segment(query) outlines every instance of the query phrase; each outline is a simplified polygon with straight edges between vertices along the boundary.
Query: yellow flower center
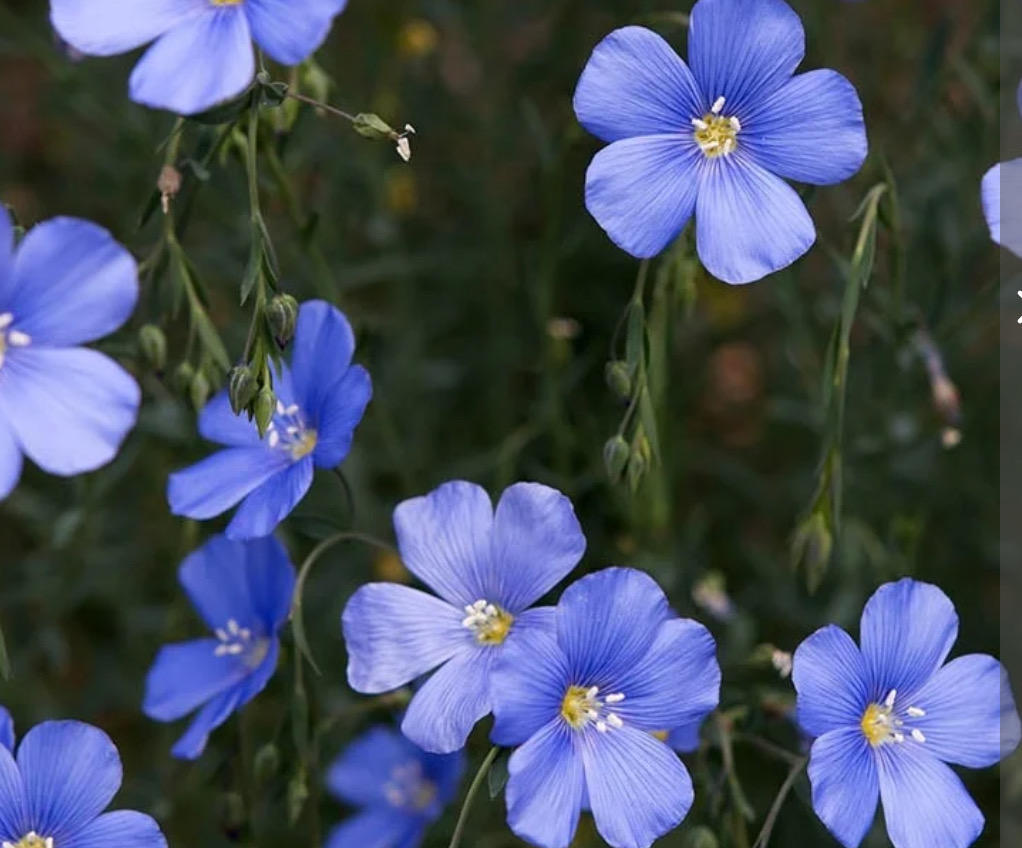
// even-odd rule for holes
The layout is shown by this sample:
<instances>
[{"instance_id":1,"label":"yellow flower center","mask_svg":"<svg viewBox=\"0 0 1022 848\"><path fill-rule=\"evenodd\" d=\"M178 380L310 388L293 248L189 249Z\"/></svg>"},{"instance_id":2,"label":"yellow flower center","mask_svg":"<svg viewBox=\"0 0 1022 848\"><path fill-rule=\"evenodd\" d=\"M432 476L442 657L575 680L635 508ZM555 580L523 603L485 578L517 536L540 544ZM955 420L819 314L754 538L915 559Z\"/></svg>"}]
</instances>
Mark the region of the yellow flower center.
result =
<instances>
[{"instance_id":1,"label":"yellow flower center","mask_svg":"<svg viewBox=\"0 0 1022 848\"><path fill-rule=\"evenodd\" d=\"M726 99L722 96L717 98L710 111L701 118L693 118L694 138L707 159L730 155L737 147L737 137L742 128L738 118L734 116L724 116L722 112Z\"/></svg>"},{"instance_id":2,"label":"yellow flower center","mask_svg":"<svg viewBox=\"0 0 1022 848\"><path fill-rule=\"evenodd\" d=\"M480 600L465 607L466 617L462 622L463 626L472 631L478 643L482 645L493 646L501 645L508 636L514 621L514 616L499 606L484 600Z\"/></svg>"},{"instance_id":3,"label":"yellow flower center","mask_svg":"<svg viewBox=\"0 0 1022 848\"><path fill-rule=\"evenodd\" d=\"M298 460L312 453L315 449L318 441L317 432L311 429L305 432L294 444L291 448L291 454L294 459Z\"/></svg>"},{"instance_id":4,"label":"yellow flower center","mask_svg":"<svg viewBox=\"0 0 1022 848\"><path fill-rule=\"evenodd\" d=\"M267 430L266 441L270 448L283 450L289 453L293 461L297 461L311 454L317 446L318 435L316 430L307 426L304 416L297 403L286 406L278 399L275 414Z\"/></svg>"},{"instance_id":5,"label":"yellow flower center","mask_svg":"<svg viewBox=\"0 0 1022 848\"><path fill-rule=\"evenodd\" d=\"M52 838L45 838L41 837L33 831L31 831L16 843L2 842L2 848L53 848L54 842Z\"/></svg>"},{"instance_id":6,"label":"yellow flower center","mask_svg":"<svg viewBox=\"0 0 1022 848\"><path fill-rule=\"evenodd\" d=\"M609 708L625 700L624 693L613 693L601 698L599 686L585 687L571 685L563 698L560 712L561 716L573 729L580 730L593 723L599 733L605 733L611 728L619 728L623 726L623 720Z\"/></svg>"},{"instance_id":7,"label":"yellow flower center","mask_svg":"<svg viewBox=\"0 0 1022 848\"><path fill-rule=\"evenodd\" d=\"M910 739L923 744L927 739L920 729L907 726L908 721L926 716L925 711L915 706L908 707L903 713L896 708L897 690L891 690L883 703L872 703L866 708L860 723L861 730L872 747L877 747L891 743L901 744Z\"/></svg>"},{"instance_id":8,"label":"yellow flower center","mask_svg":"<svg viewBox=\"0 0 1022 848\"><path fill-rule=\"evenodd\" d=\"M211 4L215 6L227 6L240 5L244 0L210 0Z\"/></svg>"}]
</instances>

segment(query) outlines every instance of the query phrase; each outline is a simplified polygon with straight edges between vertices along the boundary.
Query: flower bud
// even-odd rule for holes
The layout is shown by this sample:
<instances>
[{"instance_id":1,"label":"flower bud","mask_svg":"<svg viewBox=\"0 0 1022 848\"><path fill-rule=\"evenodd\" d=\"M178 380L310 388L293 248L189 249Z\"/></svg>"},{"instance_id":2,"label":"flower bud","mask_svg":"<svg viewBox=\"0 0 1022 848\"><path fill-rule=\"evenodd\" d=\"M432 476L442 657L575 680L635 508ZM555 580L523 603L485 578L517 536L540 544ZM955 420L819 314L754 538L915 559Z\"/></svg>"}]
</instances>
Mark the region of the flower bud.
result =
<instances>
[{"instance_id":1,"label":"flower bud","mask_svg":"<svg viewBox=\"0 0 1022 848\"><path fill-rule=\"evenodd\" d=\"M609 439L605 444L603 450L604 465L608 475L612 482L616 483L620 481L628 463L630 452L629 445L622 436L618 434Z\"/></svg>"},{"instance_id":2,"label":"flower bud","mask_svg":"<svg viewBox=\"0 0 1022 848\"><path fill-rule=\"evenodd\" d=\"M253 403L253 414L261 439L265 434L272 422L276 407L277 399L272 389L268 386L263 386L258 392Z\"/></svg>"},{"instance_id":3,"label":"flower bud","mask_svg":"<svg viewBox=\"0 0 1022 848\"><path fill-rule=\"evenodd\" d=\"M193 367L189 362L185 361L178 365L174 372L173 383L175 387L178 391L183 393L189 390L195 372Z\"/></svg>"},{"instance_id":4,"label":"flower bud","mask_svg":"<svg viewBox=\"0 0 1022 848\"><path fill-rule=\"evenodd\" d=\"M359 113L354 119L352 125L356 132L365 137L375 140L391 140L397 137L398 133L377 115L372 113Z\"/></svg>"},{"instance_id":5,"label":"flower bud","mask_svg":"<svg viewBox=\"0 0 1022 848\"><path fill-rule=\"evenodd\" d=\"M189 386L189 396L194 409L198 411L204 407L209 397L211 389L209 382L202 370L200 368L194 375Z\"/></svg>"},{"instance_id":6,"label":"flower bud","mask_svg":"<svg viewBox=\"0 0 1022 848\"><path fill-rule=\"evenodd\" d=\"M159 372L166 367L167 345L166 338L163 332L158 326L151 324L145 324L139 330L137 338L139 347L143 357L153 370Z\"/></svg>"},{"instance_id":7,"label":"flower bud","mask_svg":"<svg viewBox=\"0 0 1022 848\"><path fill-rule=\"evenodd\" d=\"M293 296L286 294L280 294L271 299L264 309L264 315L271 333L279 345L283 347L287 345L294 335L299 309L299 304Z\"/></svg>"},{"instance_id":8,"label":"flower bud","mask_svg":"<svg viewBox=\"0 0 1022 848\"><path fill-rule=\"evenodd\" d=\"M627 401L631 396L633 386L629 367L624 361L614 360L607 363L605 367L605 379L608 386L617 398L622 401Z\"/></svg>"},{"instance_id":9,"label":"flower bud","mask_svg":"<svg viewBox=\"0 0 1022 848\"><path fill-rule=\"evenodd\" d=\"M708 828L704 826L697 826L689 832L687 839L685 843L685 848L718 848L718 840L712 831Z\"/></svg>"},{"instance_id":10,"label":"flower bud","mask_svg":"<svg viewBox=\"0 0 1022 848\"><path fill-rule=\"evenodd\" d=\"M228 376L228 394L231 407L235 414L239 414L244 410L246 410L255 398L259 388L257 380L247 365L238 365L231 369Z\"/></svg>"},{"instance_id":11,"label":"flower bud","mask_svg":"<svg viewBox=\"0 0 1022 848\"><path fill-rule=\"evenodd\" d=\"M267 743L260 748L255 755L253 768L256 781L261 785L274 777L280 766L280 756L279 751L273 743Z\"/></svg>"},{"instance_id":12,"label":"flower bud","mask_svg":"<svg viewBox=\"0 0 1022 848\"><path fill-rule=\"evenodd\" d=\"M814 591L822 579L830 560L833 546L833 536L826 516L820 510L816 510L803 521L794 534L791 552L794 567L805 566L810 591Z\"/></svg>"}]
</instances>

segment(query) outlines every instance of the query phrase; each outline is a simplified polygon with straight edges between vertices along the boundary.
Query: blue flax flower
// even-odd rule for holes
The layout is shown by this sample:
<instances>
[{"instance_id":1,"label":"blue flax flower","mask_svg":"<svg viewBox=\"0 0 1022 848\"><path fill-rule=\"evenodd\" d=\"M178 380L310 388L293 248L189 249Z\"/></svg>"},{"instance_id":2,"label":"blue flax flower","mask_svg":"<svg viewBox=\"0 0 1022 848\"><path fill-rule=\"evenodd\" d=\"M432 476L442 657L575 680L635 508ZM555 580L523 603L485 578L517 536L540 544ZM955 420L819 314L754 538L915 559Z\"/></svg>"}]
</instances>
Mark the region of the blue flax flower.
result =
<instances>
[{"instance_id":1,"label":"blue flax flower","mask_svg":"<svg viewBox=\"0 0 1022 848\"><path fill-rule=\"evenodd\" d=\"M185 115L199 113L242 92L252 82L256 70L253 42L273 59L285 65L297 65L313 53L327 37L333 18L343 10L348 0L145 0L51 0L51 21L60 37L81 53L97 56L116 55L155 41L136 66L130 78L130 95L135 102Z\"/></svg>"},{"instance_id":2,"label":"blue flax flower","mask_svg":"<svg viewBox=\"0 0 1022 848\"><path fill-rule=\"evenodd\" d=\"M294 339L291 369L283 364L273 384L278 400L277 410L266 436L260 439L254 423L232 413L226 389L220 392L206 405L199 417L199 432L207 439L228 447L195 465L169 476L168 497L172 513L195 519L210 519L242 503L225 531L230 539L243 540L269 535L304 496L312 483L314 467L333 469L348 455L356 426L360 422L372 393L369 375L362 366L350 364L354 350L354 335L346 318L339 310L324 301L310 301L301 305Z\"/></svg>"},{"instance_id":3,"label":"blue flax flower","mask_svg":"<svg viewBox=\"0 0 1022 848\"><path fill-rule=\"evenodd\" d=\"M140 400L140 388L129 374L107 356L79 346L115 331L130 317L138 297L137 266L131 255L100 227L82 220L57 218L34 227L15 250L11 219L0 203L0 500L11 492L21 476L24 454L49 473L70 476L99 468L112 460L137 417Z\"/></svg>"},{"instance_id":4,"label":"blue flax flower","mask_svg":"<svg viewBox=\"0 0 1022 848\"><path fill-rule=\"evenodd\" d=\"M713 638L701 624L672 616L665 594L650 577L634 569L610 568L585 577L566 589L555 611L555 628L531 631L509 647L493 672L494 743L519 747L510 758L506 793L509 825L518 836L544 848L566 848L572 841L582 807L591 808L600 836L614 848L644 848L683 821L694 799L691 779L677 755L654 735L665 729L694 725L718 704L721 677Z\"/></svg>"},{"instance_id":5,"label":"blue flax flower","mask_svg":"<svg viewBox=\"0 0 1022 848\"><path fill-rule=\"evenodd\" d=\"M175 721L201 707L191 726L171 750L174 757L193 760L202 754L210 733L263 690L276 670L279 653L278 633L289 616L295 581L294 570L282 545L273 536L241 544L216 535L184 561L179 572L180 581L191 602L212 632L210 637L163 647L148 674L143 709L150 718L165 722Z\"/></svg>"},{"instance_id":6,"label":"blue flax flower","mask_svg":"<svg viewBox=\"0 0 1022 848\"><path fill-rule=\"evenodd\" d=\"M982 205L992 240L996 243L1008 249L1017 256L1022 257L1022 201L1018 201L1022 194L1022 159L1014 159L995 165L984 175L981 186ZM1006 206L1001 198L1009 198L1009 202Z\"/></svg>"},{"instance_id":7,"label":"blue flax flower","mask_svg":"<svg viewBox=\"0 0 1022 848\"><path fill-rule=\"evenodd\" d=\"M996 660L986 655L966 655L944 664L958 633L958 619L950 599L935 586L906 579L880 587L863 609L859 646L838 626L823 627L803 642L794 655L793 680L798 693L797 712L802 729L814 738L809 769L814 809L842 846L857 848L874 822L878 799L882 802L889 838L895 848L966 848L981 834L985 820L963 785L946 763L976 768L994 764L1019 744L1019 720L1004 670Z\"/></svg>"},{"instance_id":8,"label":"blue flax flower","mask_svg":"<svg viewBox=\"0 0 1022 848\"><path fill-rule=\"evenodd\" d=\"M793 262L807 251L815 240L815 229L803 202L784 179L819 185L836 183L851 177L865 160L867 145L861 105L853 86L840 74L826 69L792 76L804 57L805 37L799 16L782 0L699 0L691 12L687 65L659 35L638 26L618 29L597 45L579 81L573 102L578 119L588 131L610 144L593 158L586 177L586 203L589 211L617 245L635 257L653 257L665 248L695 214L698 257L717 278L732 284L753 282Z\"/></svg>"},{"instance_id":9,"label":"blue flax flower","mask_svg":"<svg viewBox=\"0 0 1022 848\"><path fill-rule=\"evenodd\" d=\"M0 746L0 847L5 848L110 848L115 845L136 848L166 848L167 843L157 824L150 816L132 811L104 812L122 784L122 767L117 749L106 734L94 727L76 721L47 721L30 730L18 747L17 756L6 746Z\"/></svg>"},{"instance_id":10,"label":"blue flax flower","mask_svg":"<svg viewBox=\"0 0 1022 848\"><path fill-rule=\"evenodd\" d=\"M371 695L393 690L437 669L415 694L403 719L402 732L417 745L433 753L449 753L463 747L474 724L491 711L490 675L494 660L512 644L536 630L551 626L553 608L528 609L573 569L585 550L585 540L569 499L555 490L536 483L517 483L503 492L495 511L484 489L466 481L447 482L426 496L406 500L395 509L394 522L401 556L408 569L440 597L401 585L380 582L363 586L351 597L343 613L343 630L349 655L348 680L354 690Z\"/></svg>"},{"instance_id":11,"label":"blue flax flower","mask_svg":"<svg viewBox=\"0 0 1022 848\"><path fill-rule=\"evenodd\" d=\"M446 806L455 798L465 767L464 752L442 755L430 754L417 747L401 734L390 728L375 727L353 742L333 764L327 775L327 786L338 799L359 809L359 813L332 830L327 839L326 848L417 848L421 843L427 827L439 818Z\"/></svg>"}]
</instances>

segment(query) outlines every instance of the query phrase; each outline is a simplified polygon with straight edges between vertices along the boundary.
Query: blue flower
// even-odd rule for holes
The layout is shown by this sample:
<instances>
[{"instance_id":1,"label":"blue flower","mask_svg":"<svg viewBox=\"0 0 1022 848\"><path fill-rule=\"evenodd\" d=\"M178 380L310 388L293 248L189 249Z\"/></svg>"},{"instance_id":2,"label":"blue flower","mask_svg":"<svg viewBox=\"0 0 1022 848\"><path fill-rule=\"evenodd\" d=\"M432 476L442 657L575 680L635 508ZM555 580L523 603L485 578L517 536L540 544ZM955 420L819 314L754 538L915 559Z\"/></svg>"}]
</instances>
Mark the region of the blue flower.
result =
<instances>
[{"instance_id":1,"label":"blue flower","mask_svg":"<svg viewBox=\"0 0 1022 848\"><path fill-rule=\"evenodd\" d=\"M48 721L30 730L18 748L17 757L5 746L0 746L0 844L14 848L106 848L111 845L138 848L166 848L167 843L158 825L150 816L132 811L104 812L122 784L122 767L117 749L106 734L94 727L75 721Z\"/></svg>"},{"instance_id":2,"label":"blue flower","mask_svg":"<svg viewBox=\"0 0 1022 848\"><path fill-rule=\"evenodd\" d=\"M273 536L241 544L216 535L184 561L178 574L181 584L197 611L214 634L210 637L163 647L148 674L143 709L150 718L165 722L175 721L202 706L190 727L172 749L174 757L193 760L201 755L211 732L265 689L276 668L279 654L278 634L289 615L295 583L295 572L282 545Z\"/></svg>"},{"instance_id":3,"label":"blue flower","mask_svg":"<svg viewBox=\"0 0 1022 848\"><path fill-rule=\"evenodd\" d=\"M0 706L0 745L9 751L13 752L15 744L15 730L12 717L6 708Z\"/></svg>"},{"instance_id":4,"label":"blue flower","mask_svg":"<svg viewBox=\"0 0 1022 848\"><path fill-rule=\"evenodd\" d=\"M1017 256L1022 257L1022 206L1017 199L1022 196L1022 159L1014 159L993 166L983 177L981 187L982 205L992 240L996 243L1008 249ZM1002 204L1002 195L1013 200L1006 209ZM1007 190L1002 193L1002 181Z\"/></svg>"},{"instance_id":5,"label":"blue flower","mask_svg":"<svg viewBox=\"0 0 1022 848\"><path fill-rule=\"evenodd\" d=\"M814 810L845 848L856 848L872 826L879 798L883 806L889 837L895 848L966 848L982 833L984 818L955 773L945 763L975 768L993 765L1019 744L1019 719L1004 670L996 660L986 655L967 655L944 664L958 633L958 619L950 599L935 586L906 579L880 587L863 609L859 647L845 631L833 625L822 628L802 643L794 657L793 681L796 687L798 719L804 731L814 737L809 768Z\"/></svg>"},{"instance_id":6,"label":"blue flower","mask_svg":"<svg viewBox=\"0 0 1022 848\"><path fill-rule=\"evenodd\" d=\"M97 469L112 460L137 418L141 391L132 377L111 359L95 351L78 346L112 333L130 317L138 297L137 267L131 255L98 226L77 219L57 218L32 228L15 251L13 227L5 208L0 204L0 500L11 492L20 478L24 454L50 474L70 476Z\"/></svg>"},{"instance_id":7,"label":"blue flower","mask_svg":"<svg viewBox=\"0 0 1022 848\"><path fill-rule=\"evenodd\" d=\"M446 754L462 748L474 724L491 711L490 673L495 659L517 641L551 625L553 608L529 608L573 569L585 550L585 540L569 500L559 492L536 483L518 483L505 490L495 510L483 488L460 480L442 485L428 495L399 503L393 517L400 551L407 568L440 597L402 585L379 583L364 585L350 599L343 613L343 630L349 654L348 681L354 690L371 695L394 690L438 668L416 693L402 721L404 735L427 751Z\"/></svg>"},{"instance_id":8,"label":"blue flower","mask_svg":"<svg viewBox=\"0 0 1022 848\"><path fill-rule=\"evenodd\" d=\"M653 257L665 248L695 214L698 255L707 269L720 279L732 284L753 282L797 260L815 242L815 228L802 201L784 178L817 185L837 183L852 176L865 160L867 145L861 105L853 86L839 73L824 69L793 76L804 55L804 32L798 15L782 0L699 0L691 12L687 65L659 35L641 27L627 27L611 33L595 49L579 81L574 100L576 114L586 130L610 144L593 158L586 177L586 203L590 212L617 245L635 257Z\"/></svg>"},{"instance_id":9,"label":"blue flower","mask_svg":"<svg viewBox=\"0 0 1022 848\"><path fill-rule=\"evenodd\" d=\"M252 41L273 59L285 65L297 65L313 53L325 40L335 16L343 10L348 0L149 0L141 4L134 0L51 0L51 21L59 36L74 48L87 55L108 56L127 52L156 40L133 70L130 82L130 97L138 103L186 115L201 112L244 91L254 78L255 58Z\"/></svg>"},{"instance_id":10,"label":"blue flower","mask_svg":"<svg viewBox=\"0 0 1022 848\"><path fill-rule=\"evenodd\" d=\"M210 519L242 502L225 532L229 539L242 540L269 535L304 496L312 483L314 467L335 468L349 454L354 432L372 395L370 377L363 367L351 364L355 338L346 317L337 309L324 301L310 301L301 306L294 340L291 369L283 364L273 384L278 398L277 412L266 435L260 440L254 423L232 413L226 389L212 399L199 416L199 431L207 439L228 447L195 465L169 476L168 497L172 513L195 519Z\"/></svg>"},{"instance_id":11,"label":"blue flower","mask_svg":"<svg viewBox=\"0 0 1022 848\"><path fill-rule=\"evenodd\" d=\"M327 776L327 786L338 799L360 810L357 815L332 830L327 839L326 848L416 848L421 842L427 827L440 817L445 807L455 798L465 767L464 752L442 755L428 754L397 732L389 728L375 727L353 742L331 767Z\"/></svg>"},{"instance_id":12,"label":"blue flower","mask_svg":"<svg viewBox=\"0 0 1022 848\"><path fill-rule=\"evenodd\" d=\"M544 848L565 848L572 842L582 806L592 809L598 832L613 848L644 848L682 822L693 802L692 782L684 766L671 749L653 735L664 729L693 725L718 705L721 676L712 635L695 621L673 617L664 593L650 577L634 569L612 568L584 577L565 591L555 611L555 628L531 631L509 646L493 672L494 743L519 747L511 757L506 795L509 825L518 836Z\"/></svg>"}]
</instances>

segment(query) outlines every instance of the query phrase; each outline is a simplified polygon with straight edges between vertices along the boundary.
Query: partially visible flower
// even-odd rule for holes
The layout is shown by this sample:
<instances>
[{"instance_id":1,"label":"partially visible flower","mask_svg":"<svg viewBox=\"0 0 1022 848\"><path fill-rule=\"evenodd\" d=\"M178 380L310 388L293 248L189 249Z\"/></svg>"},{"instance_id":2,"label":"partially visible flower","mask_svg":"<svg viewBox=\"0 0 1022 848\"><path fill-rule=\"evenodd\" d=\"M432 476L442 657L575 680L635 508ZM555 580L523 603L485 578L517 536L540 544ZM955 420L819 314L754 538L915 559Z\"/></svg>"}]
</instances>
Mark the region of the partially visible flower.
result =
<instances>
[{"instance_id":1,"label":"partially visible flower","mask_svg":"<svg viewBox=\"0 0 1022 848\"><path fill-rule=\"evenodd\" d=\"M429 754L416 746L394 729L375 727L353 742L334 763L327 774L327 786L338 799L358 809L358 814L331 830L325 848L417 848L430 824L438 819L447 805L455 799L465 766L464 752L442 755Z\"/></svg>"},{"instance_id":2,"label":"partially visible flower","mask_svg":"<svg viewBox=\"0 0 1022 848\"><path fill-rule=\"evenodd\" d=\"M175 721L201 707L191 726L171 750L174 757L193 760L202 754L210 733L263 690L276 670L279 653L278 633L288 618L295 584L295 572L282 545L273 536L241 544L216 535L186 559L179 570L179 579L191 602L212 632L211 637L165 646L158 655L147 677L143 710L150 718L165 722Z\"/></svg>"},{"instance_id":3,"label":"partially visible flower","mask_svg":"<svg viewBox=\"0 0 1022 848\"><path fill-rule=\"evenodd\" d=\"M1020 735L1019 718L1004 669L990 656L974 654L944 664L958 634L958 619L950 599L936 586L907 579L881 586L863 609L859 647L845 631L831 624L806 639L795 653L793 679L797 692L798 719L804 731L814 737L809 767L814 810L845 848L860 846L874 820L878 801L882 801L888 834L894 848L967 848L983 831L984 818L962 783L946 763L975 768L993 765L1017 747Z\"/></svg>"},{"instance_id":4,"label":"partially visible flower","mask_svg":"<svg viewBox=\"0 0 1022 848\"><path fill-rule=\"evenodd\" d=\"M1022 159L1014 159L995 165L984 175L981 186L982 205L992 240L996 243L1008 249L1017 256L1022 257L1022 186Z\"/></svg>"},{"instance_id":5,"label":"partially visible flower","mask_svg":"<svg viewBox=\"0 0 1022 848\"><path fill-rule=\"evenodd\" d=\"M135 67L130 79L130 96L136 102L186 115L198 113L243 92L255 75L255 55L252 42L282 65L298 65L323 44L335 17L345 8L347 0L153 0L140 4L134 0L51 0L51 22L61 38L83 54L97 56L117 55L156 41Z\"/></svg>"},{"instance_id":6,"label":"partially visible flower","mask_svg":"<svg viewBox=\"0 0 1022 848\"><path fill-rule=\"evenodd\" d=\"M841 182L857 172L868 154L861 103L852 85L842 75L826 69L792 76L805 55L805 35L799 16L783 0L698 0L691 13L687 65L662 38L648 29L632 26L615 31L597 45L579 81L573 102L579 121L592 134L610 144L594 157L586 177L586 206L617 246L636 257L653 257L666 248L695 215L697 252L711 274L731 284L753 282L790 264L804 254L815 241L815 227L802 201L784 179L822 186Z\"/></svg>"},{"instance_id":7,"label":"partially visible flower","mask_svg":"<svg viewBox=\"0 0 1022 848\"><path fill-rule=\"evenodd\" d=\"M12 747L0 746L0 845L11 848L104 848L109 845L135 848L166 848L167 843L157 823L150 816L134 811L104 812L122 784L122 767L117 749L108 736L97 728L75 721L47 721L28 731L18 748L16 760Z\"/></svg>"},{"instance_id":8,"label":"partially visible flower","mask_svg":"<svg viewBox=\"0 0 1022 848\"><path fill-rule=\"evenodd\" d=\"M137 263L104 229L86 221L59 217L32 228L15 251L13 225L5 208L0 203L0 500L11 492L20 478L25 454L48 473L70 476L97 469L112 460L137 418L141 391L133 378L109 357L79 346L107 335L128 321L138 298Z\"/></svg>"},{"instance_id":9,"label":"partially visible flower","mask_svg":"<svg viewBox=\"0 0 1022 848\"><path fill-rule=\"evenodd\" d=\"M474 724L491 711L491 670L496 659L518 640L552 625L553 608L529 608L573 569L584 552L586 542L567 496L537 483L517 483L503 492L495 511L484 489L464 481L447 482L426 496L406 500L395 509L394 520L399 548L407 569L441 597L434 597L411 587L388 583L371 583L354 592L343 613L343 630L349 655L348 680L354 690L368 694L386 693L438 669L416 692L403 719L402 730L409 739L429 752L448 753L462 748Z\"/></svg>"},{"instance_id":10,"label":"partially visible flower","mask_svg":"<svg viewBox=\"0 0 1022 848\"><path fill-rule=\"evenodd\" d=\"M312 483L314 467L333 469L349 454L354 432L372 395L370 377L363 367L351 364L355 337L346 318L339 310L324 301L310 301L301 305L294 339L291 368L283 364L274 382L277 404L267 433L261 440L254 423L233 413L228 388L220 392L206 405L199 417L199 432L206 438L227 448L188 468L170 475L167 493L172 513L195 519L210 519L242 502L225 532L230 539L243 540L269 535L304 496Z\"/></svg>"},{"instance_id":11,"label":"partially visible flower","mask_svg":"<svg viewBox=\"0 0 1022 848\"><path fill-rule=\"evenodd\" d=\"M6 708L0 706L0 745L9 751L13 752L15 744L15 729L12 717Z\"/></svg>"},{"instance_id":12,"label":"partially visible flower","mask_svg":"<svg viewBox=\"0 0 1022 848\"><path fill-rule=\"evenodd\" d=\"M645 848L682 822L694 800L691 778L674 752L653 734L666 728L693 727L718 704L721 677L713 638L703 626L691 620L673 617L664 593L648 575L630 568L610 568L585 577L566 589L555 611L555 628L530 630L508 648L494 669L492 690L495 721L491 736L497 745L519 746L510 759L506 794L509 824L516 835L543 848L566 848L572 842L582 806L591 808L601 838L615 848Z\"/></svg>"}]
</instances>

